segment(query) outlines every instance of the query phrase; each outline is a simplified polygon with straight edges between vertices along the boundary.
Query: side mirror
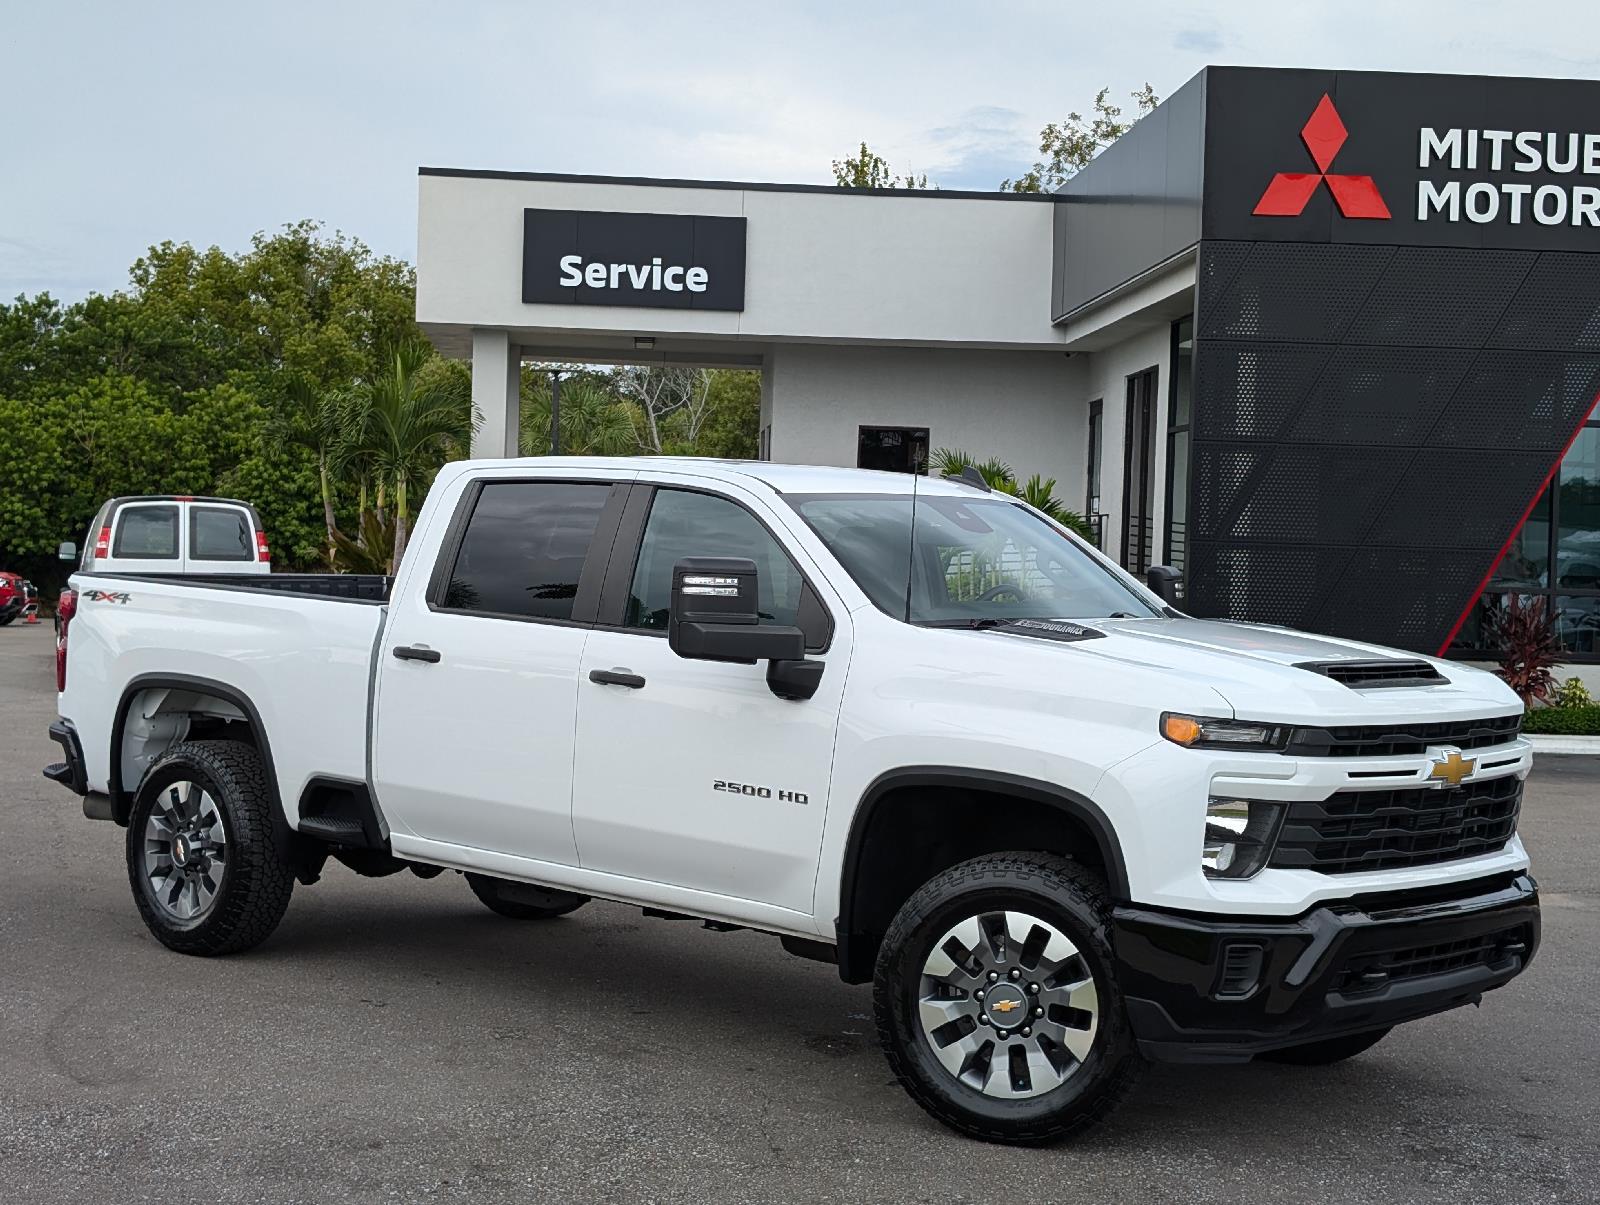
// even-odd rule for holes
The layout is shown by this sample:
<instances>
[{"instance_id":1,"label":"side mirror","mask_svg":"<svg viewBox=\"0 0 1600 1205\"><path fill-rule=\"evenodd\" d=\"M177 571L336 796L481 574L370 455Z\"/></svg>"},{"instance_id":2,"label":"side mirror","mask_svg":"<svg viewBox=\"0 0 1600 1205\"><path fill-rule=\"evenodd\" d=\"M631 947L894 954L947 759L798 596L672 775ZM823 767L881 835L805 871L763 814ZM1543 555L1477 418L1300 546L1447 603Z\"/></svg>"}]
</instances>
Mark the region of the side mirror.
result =
<instances>
[{"instance_id":1,"label":"side mirror","mask_svg":"<svg viewBox=\"0 0 1600 1205\"><path fill-rule=\"evenodd\" d=\"M1155 593L1169 606L1176 607L1181 595L1182 573L1171 565L1155 565L1148 568L1146 581L1150 590Z\"/></svg>"},{"instance_id":2,"label":"side mirror","mask_svg":"<svg viewBox=\"0 0 1600 1205\"><path fill-rule=\"evenodd\" d=\"M752 664L761 660L803 659L805 638L800 628L759 624L757 570L753 561L741 558L691 557L674 564L668 628L669 648L683 658Z\"/></svg>"},{"instance_id":3,"label":"side mirror","mask_svg":"<svg viewBox=\"0 0 1600 1205\"><path fill-rule=\"evenodd\" d=\"M70 541L63 541L58 546L58 559L64 562L76 562L78 558L78 552L77 545Z\"/></svg>"},{"instance_id":4,"label":"side mirror","mask_svg":"<svg viewBox=\"0 0 1600 1205\"><path fill-rule=\"evenodd\" d=\"M674 565L668 629L669 647L679 656L692 659L752 664L763 659L769 662L765 681L774 695L787 700L804 700L815 696L826 662L805 658L805 634L799 627L760 624L758 574L754 561L742 558L683 558Z\"/></svg>"}]
</instances>

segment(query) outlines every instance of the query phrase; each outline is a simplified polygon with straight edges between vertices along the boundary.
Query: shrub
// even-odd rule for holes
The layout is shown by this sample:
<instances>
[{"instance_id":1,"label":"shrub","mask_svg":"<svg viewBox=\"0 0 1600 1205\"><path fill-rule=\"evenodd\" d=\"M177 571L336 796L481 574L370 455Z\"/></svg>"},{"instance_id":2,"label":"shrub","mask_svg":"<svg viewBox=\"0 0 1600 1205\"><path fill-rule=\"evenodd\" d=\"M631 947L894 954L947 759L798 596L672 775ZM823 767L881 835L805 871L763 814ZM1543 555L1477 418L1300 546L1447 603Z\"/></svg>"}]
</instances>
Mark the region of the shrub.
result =
<instances>
[{"instance_id":1,"label":"shrub","mask_svg":"<svg viewBox=\"0 0 1600 1205\"><path fill-rule=\"evenodd\" d=\"M1505 606L1489 610L1485 617L1485 629L1491 646L1501 650L1497 674L1515 691L1526 707L1536 702L1548 702L1556 688L1552 669L1564 656L1548 598L1540 596L1527 601L1513 594Z\"/></svg>"},{"instance_id":2,"label":"shrub","mask_svg":"<svg viewBox=\"0 0 1600 1205\"><path fill-rule=\"evenodd\" d=\"M1523 726L1523 733L1555 735L1600 735L1600 706L1588 705L1576 707L1556 707L1533 709L1526 714Z\"/></svg>"},{"instance_id":3,"label":"shrub","mask_svg":"<svg viewBox=\"0 0 1600 1205\"><path fill-rule=\"evenodd\" d=\"M1553 707L1565 709L1580 708L1593 706L1593 699L1581 680L1572 676L1556 688L1552 701Z\"/></svg>"}]
</instances>

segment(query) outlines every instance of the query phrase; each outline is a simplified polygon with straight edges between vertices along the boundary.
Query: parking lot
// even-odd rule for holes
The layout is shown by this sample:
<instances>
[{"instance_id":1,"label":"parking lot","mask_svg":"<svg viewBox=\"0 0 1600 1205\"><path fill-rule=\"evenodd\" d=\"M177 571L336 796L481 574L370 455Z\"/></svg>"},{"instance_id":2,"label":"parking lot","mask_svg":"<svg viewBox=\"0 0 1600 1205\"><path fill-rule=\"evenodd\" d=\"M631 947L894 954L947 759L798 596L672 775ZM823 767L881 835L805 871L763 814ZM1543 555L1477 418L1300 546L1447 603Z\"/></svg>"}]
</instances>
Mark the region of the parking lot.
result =
<instances>
[{"instance_id":1,"label":"parking lot","mask_svg":"<svg viewBox=\"0 0 1600 1205\"><path fill-rule=\"evenodd\" d=\"M262 949L240 957L202 961L166 952L142 927L129 896L120 828L83 820L76 799L38 774L57 751L44 734L54 710L50 628L11 626L0 631L0 1185L4 1201L318 1202L443 1200L838 1201L1596 1201L1600 1183L1600 758L1544 758L1536 769L1522 824L1545 901L1545 944L1532 970L1483 1005L1404 1027L1369 1054L1339 1067L1153 1068L1111 1126L1069 1147L1033 1151L985 1146L952 1135L924 1116L894 1083L871 1034L869 988L843 986L829 968L784 956L773 938L642 918L636 909L596 903L561 921L519 924L489 914L456 875L365 880L331 863L322 883L298 890L284 924Z\"/></svg>"}]
</instances>

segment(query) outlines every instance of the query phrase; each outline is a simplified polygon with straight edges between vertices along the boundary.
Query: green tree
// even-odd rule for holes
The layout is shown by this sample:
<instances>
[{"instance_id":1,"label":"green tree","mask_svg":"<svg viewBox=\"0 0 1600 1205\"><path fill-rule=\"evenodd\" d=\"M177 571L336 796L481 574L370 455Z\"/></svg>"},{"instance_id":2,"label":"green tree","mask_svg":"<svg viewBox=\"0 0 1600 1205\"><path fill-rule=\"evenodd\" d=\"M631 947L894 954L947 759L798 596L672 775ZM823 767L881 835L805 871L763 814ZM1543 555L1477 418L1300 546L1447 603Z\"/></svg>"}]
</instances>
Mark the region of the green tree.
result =
<instances>
[{"instance_id":1,"label":"green tree","mask_svg":"<svg viewBox=\"0 0 1600 1205\"><path fill-rule=\"evenodd\" d=\"M886 159L870 150L867 143L863 140L857 153L842 160L834 160L832 164L836 185L842 188L891 188L926 189L930 187L925 174L919 176L908 173L903 176L895 175Z\"/></svg>"},{"instance_id":2,"label":"green tree","mask_svg":"<svg viewBox=\"0 0 1600 1205\"><path fill-rule=\"evenodd\" d=\"M612 373L563 365L527 365L523 371L520 451L525 455L546 455L550 453L552 373L560 372L560 448L562 455L626 455L639 449L639 426L635 410L618 394Z\"/></svg>"},{"instance_id":3,"label":"green tree","mask_svg":"<svg viewBox=\"0 0 1600 1205\"><path fill-rule=\"evenodd\" d=\"M374 377L360 385L351 395L344 434L332 457L332 470L350 469L365 477L374 487L379 511L392 507L394 542L390 573L397 567L406 546L412 498L420 496L444 462L466 455L473 427L472 405L457 373L428 369L435 352L423 339L407 339L395 347Z\"/></svg>"},{"instance_id":4,"label":"green tree","mask_svg":"<svg viewBox=\"0 0 1600 1205\"><path fill-rule=\"evenodd\" d=\"M1086 120L1079 112L1071 112L1064 121L1048 123L1041 131L1039 149L1042 159L1020 178L1002 181L999 190L1020 193L1053 192L1158 105L1159 99L1147 82L1143 88L1132 93L1136 114L1132 119L1123 119L1123 109L1109 101L1110 88L1102 88L1095 97L1092 117Z\"/></svg>"}]
</instances>

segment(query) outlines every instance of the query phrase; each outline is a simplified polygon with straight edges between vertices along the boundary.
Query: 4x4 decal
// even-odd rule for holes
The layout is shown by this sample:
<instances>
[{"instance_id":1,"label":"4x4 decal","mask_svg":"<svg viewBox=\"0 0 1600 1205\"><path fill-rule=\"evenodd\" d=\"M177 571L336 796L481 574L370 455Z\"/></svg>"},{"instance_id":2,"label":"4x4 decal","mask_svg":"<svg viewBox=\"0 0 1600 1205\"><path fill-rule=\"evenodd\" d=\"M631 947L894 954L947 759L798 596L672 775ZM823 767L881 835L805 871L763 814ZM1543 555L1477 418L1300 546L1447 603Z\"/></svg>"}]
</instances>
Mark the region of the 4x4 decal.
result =
<instances>
[{"instance_id":1,"label":"4x4 decal","mask_svg":"<svg viewBox=\"0 0 1600 1205\"><path fill-rule=\"evenodd\" d=\"M106 602L122 604L127 604L131 599L131 594L124 591L108 591L96 589L91 589L83 592L81 598L86 601L95 602Z\"/></svg>"}]
</instances>

